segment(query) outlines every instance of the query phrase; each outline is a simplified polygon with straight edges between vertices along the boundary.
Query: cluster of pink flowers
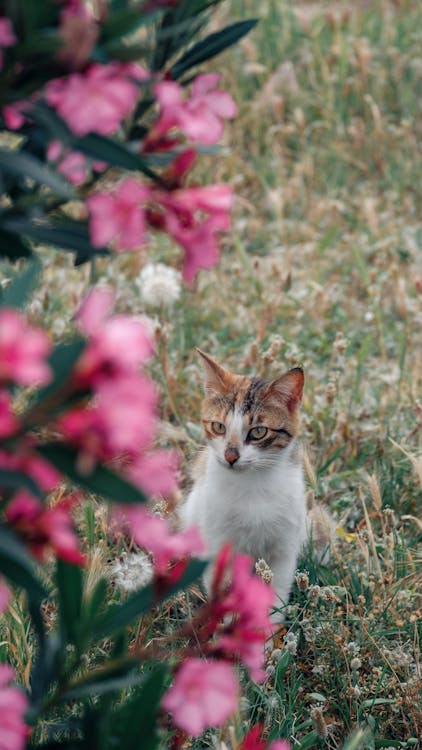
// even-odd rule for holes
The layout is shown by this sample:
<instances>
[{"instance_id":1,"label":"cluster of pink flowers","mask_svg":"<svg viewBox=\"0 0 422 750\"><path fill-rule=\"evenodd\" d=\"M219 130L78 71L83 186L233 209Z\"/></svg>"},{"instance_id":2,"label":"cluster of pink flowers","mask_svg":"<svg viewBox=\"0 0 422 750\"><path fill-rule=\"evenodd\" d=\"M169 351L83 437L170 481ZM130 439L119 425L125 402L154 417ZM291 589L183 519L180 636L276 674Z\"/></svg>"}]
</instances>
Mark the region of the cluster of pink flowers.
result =
<instances>
[{"instance_id":1,"label":"cluster of pink flowers","mask_svg":"<svg viewBox=\"0 0 422 750\"><path fill-rule=\"evenodd\" d=\"M230 228L230 211L232 203L232 188L225 184L202 187L183 188L167 191L149 187L131 178L125 178L112 193L97 193L88 198L87 203L91 215L90 222L91 240L94 246L100 247L113 242L117 251L139 248L144 242L147 222L156 228L166 231L185 251L183 273L186 281L191 284L200 268L210 268L215 265L219 257L217 234Z\"/></svg>"},{"instance_id":2,"label":"cluster of pink flowers","mask_svg":"<svg viewBox=\"0 0 422 750\"><path fill-rule=\"evenodd\" d=\"M205 668L204 661L198 658L190 658L183 662L176 674L173 684L163 699L163 706L172 713L174 723L184 731L198 737L206 727L216 727L225 721L236 707L239 691L238 680L231 662L242 661L248 668L253 678L257 680L263 680L264 646L272 631L269 612L275 598L275 591L252 573L252 560L244 555L233 555L229 544L221 550L215 564L210 603L198 612L194 626L195 641L208 658ZM288 750L288 746L272 746L270 750Z\"/></svg>"},{"instance_id":3,"label":"cluster of pink flowers","mask_svg":"<svg viewBox=\"0 0 422 750\"><path fill-rule=\"evenodd\" d=\"M269 613L275 599L274 589L252 573L252 560L248 555L233 555L230 545L226 545L221 551L217 559L214 574L211 603L213 615L218 622L225 618L226 623L222 631L209 647L214 653L222 653L227 657L241 660L248 668L253 678L258 681L264 678L263 666L264 646L272 631ZM228 615L234 615L229 622ZM231 581L227 588L227 580Z\"/></svg>"},{"instance_id":4,"label":"cluster of pink flowers","mask_svg":"<svg viewBox=\"0 0 422 750\"><path fill-rule=\"evenodd\" d=\"M80 308L77 323L87 340L86 346L70 374L67 397L72 396L76 404L66 408L53 424L61 433L66 442L76 446L79 457L79 471L90 473L98 461L115 460L121 456L120 471L146 494L170 494L176 487L178 457L174 451L152 450L157 420L156 407L157 393L153 383L139 369L153 354L153 342L143 321L124 315L111 315L112 293L105 289L92 290ZM46 494L56 491L61 481L61 474L37 453L37 443L15 414L7 386L11 384L28 385L47 384L51 378L51 370L47 361L51 348L49 340L43 331L28 324L24 315L5 307L0 313L0 438L16 437L13 452L6 443L0 451L0 468L25 474ZM36 557L43 558L47 549L52 549L57 556L74 564L83 564L84 560L71 520L71 509L80 497L74 494L63 498L52 506L47 506L27 488L22 488L9 499L4 511L4 519L19 535ZM142 508L128 508L125 524L133 518L134 534L143 545L147 537L141 532L142 522L153 524L156 543L152 550L157 559L157 567L162 573L169 560L195 552L195 541L192 536L172 550L172 538L164 521L146 516Z\"/></svg>"}]
</instances>

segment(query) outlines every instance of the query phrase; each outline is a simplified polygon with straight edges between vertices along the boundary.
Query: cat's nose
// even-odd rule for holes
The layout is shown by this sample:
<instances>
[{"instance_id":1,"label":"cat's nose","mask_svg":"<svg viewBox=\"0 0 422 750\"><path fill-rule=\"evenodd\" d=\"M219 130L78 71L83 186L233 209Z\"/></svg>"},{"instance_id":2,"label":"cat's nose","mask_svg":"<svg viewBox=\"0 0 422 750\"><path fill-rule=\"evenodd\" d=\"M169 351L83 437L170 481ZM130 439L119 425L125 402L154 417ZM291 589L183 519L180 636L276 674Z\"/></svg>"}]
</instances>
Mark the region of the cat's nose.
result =
<instances>
[{"instance_id":1,"label":"cat's nose","mask_svg":"<svg viewBox=\"0 0 422 750\"><path fill-rule=\"evenodd\" d=\"M230 465L234 465L239 458L240 456L239 452L237 448L233 446L230 446L226 448L224 455L226 460Z\"/></svg>"}]
</instances>

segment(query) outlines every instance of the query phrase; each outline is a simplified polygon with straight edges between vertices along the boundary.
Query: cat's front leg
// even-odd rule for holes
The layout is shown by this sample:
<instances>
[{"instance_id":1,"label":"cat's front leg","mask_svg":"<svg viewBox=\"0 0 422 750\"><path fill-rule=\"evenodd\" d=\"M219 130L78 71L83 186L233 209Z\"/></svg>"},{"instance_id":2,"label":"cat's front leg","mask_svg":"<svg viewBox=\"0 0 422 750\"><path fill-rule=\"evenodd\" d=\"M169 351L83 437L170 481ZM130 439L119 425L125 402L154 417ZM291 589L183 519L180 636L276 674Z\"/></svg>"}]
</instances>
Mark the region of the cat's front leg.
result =
<instances>
[{"instance_id":1,"label":"cat's front leg","mask_svg":"<svg viewBox=\"0 0 422 750\"><path fill-rule=\"evenodd\" d=\"M272 562L271 569L273 573L272 585L276 593L275 610L272 615L272 622L281 624L285 618L283 610L288 603L289 597L294 579L295 572L297 567L298 549L296 554L285 555Z\"/></svg>"}]
</instances>

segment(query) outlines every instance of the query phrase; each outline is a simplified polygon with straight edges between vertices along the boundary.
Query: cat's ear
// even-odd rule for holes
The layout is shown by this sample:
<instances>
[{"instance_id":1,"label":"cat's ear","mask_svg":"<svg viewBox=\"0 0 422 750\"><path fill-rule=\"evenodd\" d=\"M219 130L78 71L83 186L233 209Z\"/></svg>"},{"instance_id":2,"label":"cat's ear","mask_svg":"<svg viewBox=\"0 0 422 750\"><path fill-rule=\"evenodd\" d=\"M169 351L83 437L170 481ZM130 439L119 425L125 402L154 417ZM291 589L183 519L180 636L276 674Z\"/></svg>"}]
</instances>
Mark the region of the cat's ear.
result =
<instances>
[{"instance_id":1,"label":"cat's ear","mask_svg":"<svg viewBox=\"0 0 422 750\"><path fill-rule=\"evenodd\" d=\"M229 373L216 362L208 355L203 352L198 348L195 349L201 357L204 365L205 381L205 389L206 393L215 391L218 392L222 392L227 389Z\"/></svg>"},{"instance_id":2,"label":"cat's ear","mask_svg":"<svg viewBox=\"0 0 422 750\"><path fill-rule=\"evenodd\" d=\"M304 384L304 374L302 368L298 367L292 369L280 377L276 379L269 384L268 393L281 399L285 402L290 412L293 412L298 406L302 399Z\"/></svg>"}]
</instances>

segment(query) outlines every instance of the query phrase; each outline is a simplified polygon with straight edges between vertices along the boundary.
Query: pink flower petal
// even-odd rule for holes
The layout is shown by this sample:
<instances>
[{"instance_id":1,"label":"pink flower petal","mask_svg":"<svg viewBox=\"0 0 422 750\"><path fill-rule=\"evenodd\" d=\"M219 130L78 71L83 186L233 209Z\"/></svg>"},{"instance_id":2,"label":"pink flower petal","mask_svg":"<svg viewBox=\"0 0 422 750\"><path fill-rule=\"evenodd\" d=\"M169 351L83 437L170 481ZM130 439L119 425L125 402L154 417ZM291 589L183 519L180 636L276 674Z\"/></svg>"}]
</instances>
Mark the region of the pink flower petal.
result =
<instances>
[{"instance_id":1,"label":"pink flower petal","mask_svg":"<svg viewBox=\"0 0 422 750\"><path fill-rule=\"evenodd\" d=\"M164 696L162 703L163 707L172 714L174 724L192 736L197 737L208 727L217 727L224 723L236 709L238 700L239 689L238 682L231 665L221 661L210 661L206 662L197 658L188 658L182 664L176 674L173 684Z\"/></svg>"}]
</instances>

